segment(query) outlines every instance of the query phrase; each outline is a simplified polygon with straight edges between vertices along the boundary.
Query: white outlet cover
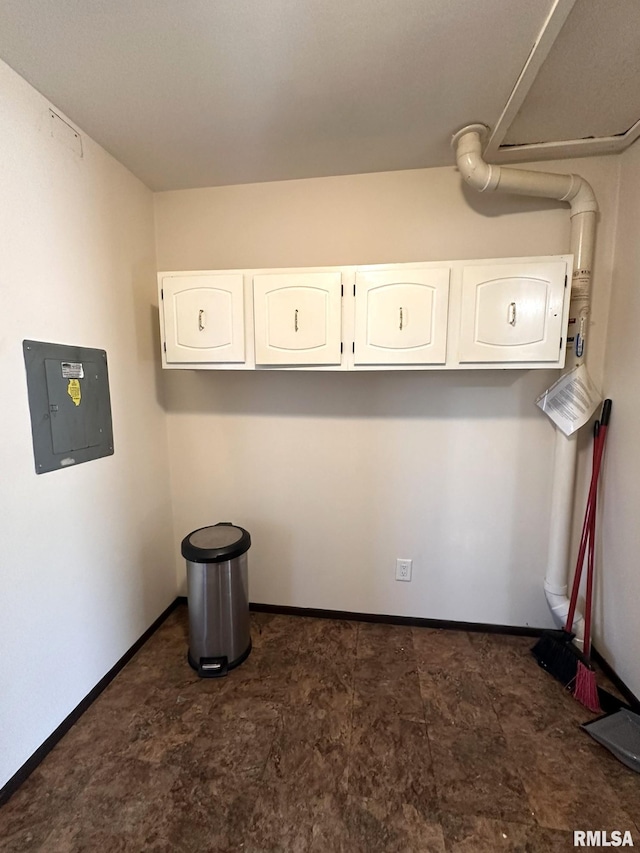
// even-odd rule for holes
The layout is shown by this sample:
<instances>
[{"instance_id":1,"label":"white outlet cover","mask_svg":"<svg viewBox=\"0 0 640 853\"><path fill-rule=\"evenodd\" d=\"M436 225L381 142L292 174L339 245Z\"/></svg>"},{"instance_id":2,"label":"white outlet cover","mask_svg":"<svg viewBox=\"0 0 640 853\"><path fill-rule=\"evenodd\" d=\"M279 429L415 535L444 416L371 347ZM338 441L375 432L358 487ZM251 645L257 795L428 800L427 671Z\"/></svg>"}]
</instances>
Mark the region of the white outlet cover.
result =
<instances>
[{"instance_id":1,"label":"white outlet cover","mask_svg":"<svg viewBox=\"0 0 640 853\"><path fill-rule=\"evenodd\" d=\"M412 560L399 558L396 562L396 581L410 582L412 575Z\"/></svg>"}]
</instances>

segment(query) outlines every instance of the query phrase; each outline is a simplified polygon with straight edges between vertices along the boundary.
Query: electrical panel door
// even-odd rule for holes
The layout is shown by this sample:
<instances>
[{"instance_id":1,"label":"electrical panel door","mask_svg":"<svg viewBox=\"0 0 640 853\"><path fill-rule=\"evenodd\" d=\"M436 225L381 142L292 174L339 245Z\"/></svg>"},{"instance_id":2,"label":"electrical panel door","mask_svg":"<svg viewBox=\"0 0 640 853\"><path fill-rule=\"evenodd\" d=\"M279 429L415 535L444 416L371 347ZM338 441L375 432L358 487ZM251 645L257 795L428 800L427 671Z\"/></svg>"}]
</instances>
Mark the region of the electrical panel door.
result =
<instances>
[{"instance_id":1,"label":"electrical panel door","mask_svg":"<svg viewBox=\"0 0 640 853\"><path fill-rule=\"evenodd\" d=\"M463 269L459 358L460 362L474 363L485 362L558 362L563 336L563 314L567 269L566 261L552 262L468 266Z\"/></svg>"},{"instance_id":2,"label":"electrical panel door","mask_svg":"<svg viewBox=\"0 0 640 853\"><path fill-rule=\"evenodd\" d=\"M114 449L106 350L30 340L24 340L23 347L26 372L35 466L36 473L40 474L72 466L114 454Z\"/></svg>"},{"instance_id":3,"label":"electrical panel door","mask_svg":"<svg viewBox=\"0 0 640 853\"><path fill-rule=\"evenodd\" d=\"M166 275L162 278L162 291L167 363L178 362L245 362L243 275L235 273L230 274Z\"/></svg>"},{"instance_id":4,"label":"electrical panel door","mask_svg":"<svg viewBox=\"0 0 640 853\"><path fill-rule=\"evenodd\" d=\"M339 365L341 361L341 305L342 277L340 272L258 274L253 277L256 365Z\"/></svg>"},{"instance_id":5,"label":"electrical panel door","mask_svg":"<svg viewBox=\"0 0 640 853\"><path fill-rule=\"evenodd\" d=\"M449 268L402 268L394 270L357 271L356 275L355 332L354 363L363 365L384 364L443 364L446 359L447 326L450 272Z\"/></svg>"}]
</instances>

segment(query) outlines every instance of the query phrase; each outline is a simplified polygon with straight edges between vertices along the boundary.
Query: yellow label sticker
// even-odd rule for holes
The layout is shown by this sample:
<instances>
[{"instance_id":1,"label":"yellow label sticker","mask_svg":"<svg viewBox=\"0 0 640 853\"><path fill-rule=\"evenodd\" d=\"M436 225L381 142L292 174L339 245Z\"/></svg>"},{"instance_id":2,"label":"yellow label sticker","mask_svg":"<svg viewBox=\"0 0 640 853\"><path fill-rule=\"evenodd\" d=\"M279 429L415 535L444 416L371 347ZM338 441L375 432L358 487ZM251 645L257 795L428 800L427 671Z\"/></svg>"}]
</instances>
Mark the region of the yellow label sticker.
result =
<instances>
[{"instance_id":1,"label":"yellow label sticker","mask_svg":"<svg viewBox=\"0 0 640 853\"><path fill-rule=\"evenodd\" d=\"M81 390L80 383L78 379L70 379L68 383L67 393L71 398L75 406L79 406L81 401Z\"/></svg>"}]
</instances>

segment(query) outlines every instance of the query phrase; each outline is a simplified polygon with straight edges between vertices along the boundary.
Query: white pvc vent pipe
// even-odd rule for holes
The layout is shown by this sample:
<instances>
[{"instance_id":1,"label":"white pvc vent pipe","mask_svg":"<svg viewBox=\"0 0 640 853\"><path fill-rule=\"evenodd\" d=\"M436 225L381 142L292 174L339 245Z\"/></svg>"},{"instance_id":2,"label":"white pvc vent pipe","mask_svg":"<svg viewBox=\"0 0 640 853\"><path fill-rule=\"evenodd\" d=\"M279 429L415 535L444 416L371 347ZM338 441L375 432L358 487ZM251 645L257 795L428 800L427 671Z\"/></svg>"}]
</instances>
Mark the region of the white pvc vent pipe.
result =
<instances>
[{"instance_id":1,"label":"white pvc vent pipe","mask_svg":"<svg viewBox=\"0 0 640 853\"><path fill-rule=\"evenodd\" d=\"M492 191L556 199L570 204L571 230L571 251L574 257L569 323L569 335L573 340L571 348L567 347L566 367L570 369L584 361L598 204L589 182L577 175L522 170L487 164L482 157L482 141L487 132L485 125L474 124L463 128L453 136L452 145L455 149L458 169L467 183L479 192ZM548 559L544 587L545 595L555 622L559 627L565 623L569 608L568 589L569 564L577 455L577 433L568 438L560 429L556 430ZM573 627L577 640L581 642L584 632L584 617L576 611Z\"/></svg>"}]
</instances>

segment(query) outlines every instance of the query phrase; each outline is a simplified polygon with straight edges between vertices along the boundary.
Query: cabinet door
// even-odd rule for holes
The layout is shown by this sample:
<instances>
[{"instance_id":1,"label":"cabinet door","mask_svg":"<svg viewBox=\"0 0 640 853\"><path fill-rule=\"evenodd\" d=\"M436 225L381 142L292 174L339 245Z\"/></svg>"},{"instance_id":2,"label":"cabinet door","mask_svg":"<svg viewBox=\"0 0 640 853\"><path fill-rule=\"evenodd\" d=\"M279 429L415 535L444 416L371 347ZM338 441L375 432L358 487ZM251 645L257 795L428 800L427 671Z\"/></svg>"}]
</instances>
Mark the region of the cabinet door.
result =
<instances>
[{"instance_id":1,"label":"cabinet door","mask_svg":"<svg viewBox=\"0 0 640 853\"><path fill-rule=\"evenodd\" d=\"M537 361L557 362L560 354L565 286L566 264L561 262L469 266L464 268L463 273L459 358L460 362L520 362Z\"/></svg>"},{"instance_id":2,"label":"cabinet door","mask_svg":"<svg viewBox=\"0 0 640 853\"><path fill-rule=\"evenodd\" d=\"M314 273L257 274L253 277L256 363L264 365L339 365L341 361L341 272Z\"/></svg>"},{"instance_id":3,"label":"cabinet door","mask_svg":"<svg viewBox=\"0 0 640 853\"><path fill-rule=\"evenodd\" d=\"M357 271L356 276L355 355L355 365L388 364L440 364L445 362L450 272L448 268L413 269L403 268L395 270Z\"/></svg>"},{"instance_id":4,"label":"cabinet door","mask_svg":"<svg viewBox=\"0 0 640 853\"><path fill-rule=\"evenodd\" d=\"M199 363L243 362L245 358L243 280L243 274L202 274L204 275L166 276L162 279L166 349L166 359L168 363L190 362Z\"/></svg>"}]
</instances>

